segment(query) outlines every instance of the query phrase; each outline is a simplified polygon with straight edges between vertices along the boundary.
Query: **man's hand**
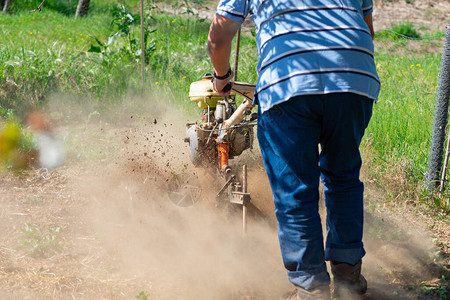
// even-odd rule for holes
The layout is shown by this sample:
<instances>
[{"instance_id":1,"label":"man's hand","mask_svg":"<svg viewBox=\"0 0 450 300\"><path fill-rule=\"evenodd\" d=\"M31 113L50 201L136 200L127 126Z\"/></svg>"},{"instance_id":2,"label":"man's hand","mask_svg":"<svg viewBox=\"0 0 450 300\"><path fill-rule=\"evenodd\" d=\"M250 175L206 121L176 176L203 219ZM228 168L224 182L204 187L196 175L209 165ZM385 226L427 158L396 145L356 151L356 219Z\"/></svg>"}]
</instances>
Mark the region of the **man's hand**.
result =
<instances>
[{"instance_id":1,"label":"man's hand","mask_svg":"<svg viewBox=\"0 0 450 300\"><path fill-rule=\"evenodd\" d=\"M229 96L231 91L232 84L231 80L234 76L234 72L232 71L229 77L225 79L221 80L222 79L213 78L213 85L214 89L219 95L224 96ZM230 85L229 88L227 87L228 83Z\"/></svg>"}]
</instances>

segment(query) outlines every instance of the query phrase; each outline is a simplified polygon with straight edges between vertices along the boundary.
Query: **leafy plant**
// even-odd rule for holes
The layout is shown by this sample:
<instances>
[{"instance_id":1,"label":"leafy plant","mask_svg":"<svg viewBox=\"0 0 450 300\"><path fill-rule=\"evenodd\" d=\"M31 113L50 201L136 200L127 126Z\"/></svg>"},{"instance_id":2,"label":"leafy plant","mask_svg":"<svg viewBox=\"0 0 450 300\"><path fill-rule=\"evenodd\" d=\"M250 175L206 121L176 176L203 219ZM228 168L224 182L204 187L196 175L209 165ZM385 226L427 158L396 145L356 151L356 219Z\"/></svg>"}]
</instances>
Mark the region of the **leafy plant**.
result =
<instances>
[{"instance_id":1,"label":"leafy plant","mask_svg":"<svg viewBox=\"0 0 450 300\"><path fill-rule=\"evenodd\" d=\"M142 300L146 300L148 299L148 295L145 291L141 291L136 297L136 299Z\"/></svg>"},{"instance_id":2,"label":"leafy plant","mask_svg":"<svg viewBox=\"0 0 450 300\"><path fill-rule=\"evenodd\" d=\"M415 28L413 24L409 21L405 22L407 23L403 23L391 24L392 29L386 29L379 32L376 32L376 37L379 38L386 38L394 40L407 39L420 39L421 37L417 30Z\"/></svg>"},{"instance_id":3,"label":"leafy plant","mask_svg":"<svg viewBox=\"0 0 450 300\"><path fill-rule=\"evenodd\" d=\"M133 35L133 26L139 25L140 19L140 15L134 15L130 12L127 9L124 4L120 4L117 9L113 13L114 18L111 23L111 25L116 27L117 31L111 36L116 36L125 38L127 42L128 49L124 51L132 54L136 52L138 47L138 41Z\"/></svg>"},{"instance_id":4,"label":"leafy plant","mask_svg":"<svg viewBox=\"0 0 450 300\"><path fill-rule=\"evenodd\" d=\"M6 120L13 120L14 118L14 113L13 109L7 109L3 108L0 104L0 115L1 119Z\"/></svg>"},{"instance_id":5,"label":"leafy plant","mask_svg":"<svg viewBox=\"0 0 450 300\"><path fill-rule=\"evenodd\" d=\"M176 10L182 10L184 14L192 15L198 17L198 12L200 9L207 8L205 7L206 1L204 0L173 0L168 2L172 2L172 7Z\"/></svg>"},{"instance_id":6,"label":"leafy plant","mask_svg":"<svg viewBox=\"0 0 450 300\"><path fill-rule=\"evenodd\" d=\"M414 27L414 25L409 21L408 21L405 23L393 24L392 26L392 30L399 35L410 38L420 38L420 35Z\"/></svg>"},{"instance_id":7,"label":"leafy plant","mask_svg":"<svg viewBox=\"0 0 450 300\"><path fill-rule=\"evenodd\" d=\"M426 285L423 286L426 295L429 296L437 296L442 299L450 299L450 289L448 280L446 279L444 275L436 282L437 283Z\"/></svg>"},{"instance_id":8,"label":"leafy plant","mask_svg":"<svg viewBox=\"0 0 450 300\"><path fill-rule=\"evenodd\" d=\"M442 192L438 189L436 189L434 194L429 194L426 190L422 193L421 197L423 202L432 204L436 208L440 209L445 213L449 214L450 212L450 192L448 189L444 189Z\"/></svg>"},{"instance_id":9,"label":"leafy plant","mask_svg":"<svg viewBox=\"0 0 450 300\"><path fill-rule=\"evenodd\" d=\"M19 241L19 247L28 250L31 256L38 257L44 257L50 254L49 252L57 250L62 245L60 245L58 236L61 231L61 227L51 228L48 231L48 233L43 233L33 225L29 223L25 223L22 230L25 236L25 239Z\"/></svg>"},{"instance_id":10,"label":"leafy plant","mask_svg":"<svg viewBox=\"0 0 450 300\"><path fill-rule=\"evenodd\" d=\"M90 35L89 36L95 40L96 44L97 45L91 45L89 50L87 51L89 52L102 54L102 62L104 66L110 67L111 65L110 53L108 51L109 46L112 44L113 40L113 36L110 36L107 43L104 43L97 38L96 36Z\"/></svg>"},{"instance_id":11,"label":"leafy plant","mask_svg":"<svg viewBox=\"0 0 450 300\"><path fill-rule=\"evenodd\" d=\"M113 55L113 53L108 52L109 47L111 46L116 38L122 38L125 43L119 50L121 56L126 57L137 62L140 58L141 52L140 38L134 29L140 24L140 15L134 15L127 9L125 5L121 4L117 8L113 13L114 17L110 25L115 28L115 32L109 36L107 43L103 43L96 36L90 36L95 39L96 45L92 45L88 52L100 53L103 54L103 63L109 67L110 63L107 57ZM155 41L149 41L149 37L154 31L149 28L149 22L144 22L144 50L146 63L148 63L150 55L155 49ZM150 3L147 7L147 11L146 15L151 19L151 10L157 7Z\"/></svg>"}]
</instances>

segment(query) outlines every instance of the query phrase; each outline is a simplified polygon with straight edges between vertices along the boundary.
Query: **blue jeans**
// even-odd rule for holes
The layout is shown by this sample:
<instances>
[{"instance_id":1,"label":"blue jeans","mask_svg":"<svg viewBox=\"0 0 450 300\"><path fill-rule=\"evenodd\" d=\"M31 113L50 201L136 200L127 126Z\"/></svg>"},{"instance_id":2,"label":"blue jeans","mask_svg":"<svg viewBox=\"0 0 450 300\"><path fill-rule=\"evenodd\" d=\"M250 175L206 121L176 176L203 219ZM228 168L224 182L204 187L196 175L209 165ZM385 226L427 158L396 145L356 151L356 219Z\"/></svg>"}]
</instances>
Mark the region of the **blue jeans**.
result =
<instances>
[{"instance_id":1,"label":"blue jeans","mask_svg":"<svg viewBox=\"0 0 450 300\"><path fill-rule=\"evenodd\" d=\"M328 260L355 264L364 256L365 252L362 241L363 229L363 183L359 180L361 164L359 146L372 114L373 101L363 96L351 93L335 93L323 95L298 96L276 106L258 116L258 138L266 170L272 190L276 216L278 221L278 234L284 264L288 272L289 279L292 283L305 289L311 289L321 285L328 285L330 280L325 261ZM324 185L324 194L327 211L327 238L324 250L322 228L319 212L319 177Z\"/></svg>"}]
</instances>

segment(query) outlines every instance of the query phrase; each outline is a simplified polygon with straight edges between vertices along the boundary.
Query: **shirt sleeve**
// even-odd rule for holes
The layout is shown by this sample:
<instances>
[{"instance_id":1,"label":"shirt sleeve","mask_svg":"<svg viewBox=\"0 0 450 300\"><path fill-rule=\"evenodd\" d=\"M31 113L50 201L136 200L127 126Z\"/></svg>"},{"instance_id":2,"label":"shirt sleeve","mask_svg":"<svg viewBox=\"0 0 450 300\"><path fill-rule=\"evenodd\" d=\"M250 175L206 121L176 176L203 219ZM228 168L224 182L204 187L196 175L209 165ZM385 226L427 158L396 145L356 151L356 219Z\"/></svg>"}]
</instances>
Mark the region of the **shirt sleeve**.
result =
<instances>
[{"instance_id":1,"label":"shirt sleeve","mask_svg":"<svg viewBox=\"0 0 450 300\"><path fill-rule=\"evenodd\" d=\"M230 19L238 23L238 24L242 24L249 12L249 5L248 0L221 0L218 5L217 9L216 14L221 15Z\"/></svg>"},{"instance_id":2,"label":"shirt sleeve","mask_svg":"<svg viewBox=\"0 0 450 300\"><path fill-rule=\"evenodd\" d=\"M362 5L363 15L365 16L370 15L373 11L373 0L364 0L362 1Z\"/></svg>"}]
</instances>

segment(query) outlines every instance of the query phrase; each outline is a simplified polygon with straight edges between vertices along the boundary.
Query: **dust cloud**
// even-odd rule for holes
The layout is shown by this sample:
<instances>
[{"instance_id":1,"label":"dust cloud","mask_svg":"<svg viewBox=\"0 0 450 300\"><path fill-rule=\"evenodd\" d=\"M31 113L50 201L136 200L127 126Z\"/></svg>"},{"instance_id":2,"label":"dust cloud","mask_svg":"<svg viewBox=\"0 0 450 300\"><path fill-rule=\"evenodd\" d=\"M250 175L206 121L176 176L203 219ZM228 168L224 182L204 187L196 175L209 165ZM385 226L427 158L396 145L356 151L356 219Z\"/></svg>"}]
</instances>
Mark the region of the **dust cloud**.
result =
<instances>
[{"instance_id":1,"label":"dust cloud","mask_svg":"<svg viewBox=\"0 0 450 300\"><path fill-rule=\"evenodd\" d=\"M263 188L256 186L255 178L260 182L264 175L261 165L257 163L249 167L250 192L256 188L260 194L252 195L256 203L260 203L265 212L253 206L249 209L248 233L243 237L241 207L215 198L217 191L217 180L213 173L193 168L190 162L188 145L183 141L186 121L194 121L201 116L193 116L174 111L172 103L151 103L153 99L145 103L136 101L126 108L122 107L115 111L99 112L94 119L80 121L79 125L82 135L71 128L71 136L83 145L68 150L69 163L81 160L83 166L82 175L72 179L70 188L77 191L86 206L81 213L87 227L101 240L104 247L118 259L114 267L120 276L148 278L152 285L142 287L151 299L275 299L291 288L282 265L274 221L263 214L268 213L272 204L268 184ZM184 208L175 205L168 199L168 183L172 176L186 174L201 184L203 191L202 199L193 206ZM258 155L253 152L247 162L256 161Z\"/></svg>"},{"instance_id":2,"label":"dust cloud","mask_svg":"<svg viewBox=\"0 0 450 300\"><path fill-rule=\"evenodd\" d=\"M366 204L364 240L367 254L363 260L363 271L369 283L367 299L434 299L432 296L417 292L420 285L434 283L441 275L441 271L436 254L438 250L434 243L430 233L426 231L426 224L422 224L414 219L406 210L402 214L391 209L385 204L385 199L376 199L381 196L374 187L369 185L366 192ZM372 205L376 202L380 205Z\"/></svg>"},{"instance_id":3,"label":"dust cloud","mask_svg":"<svg viewBox=\"0 0 450 300\"><path fill-rule=\"evenodd\" d=\"M70 270L77 273L78 287L61 294L86 299L132 299L142 291L146 292L148 299L275 299L292 288L288 281L282 262L279 248L270 190L256 142L253 151L247 150L238 158L231 161L236 171L244 162L249 168L249 191L252 195L247 236L242 236L242 214L240 207L214 198L218 188L216 177L210 172L194 168L190 162L188 146L183 141L186 123L196 121L200 114L183 112L170 101L156 101L169 98L163 95L157 95L152 98L129 100L119 105L103 107L98 106L74 105L70 99L62 100L56 98L49 103L49 113L61 121L57 133L63 137L66 147L66 165L58 170L67 178L64 189L57 195L67 195L73 205L65 210L67 221L65 242L69 245L70 263L55 268L64 273ZM363 273L369 281L369 291L362 299L426 299L416 290L419 283L437 278L434 272L436 267L430 255L435 251L431 239L422 228L424 224L414 224L407 220L399 220L397 215L379 205L384 199L377 189L368 185L366 189L366 213L365 242L367 254L363 261ZM201 185L203 192L201 200L194 205L186 208L176 206L168 199L168 185L172 177L184 174Z\"/></svg>"}]
</instances>

